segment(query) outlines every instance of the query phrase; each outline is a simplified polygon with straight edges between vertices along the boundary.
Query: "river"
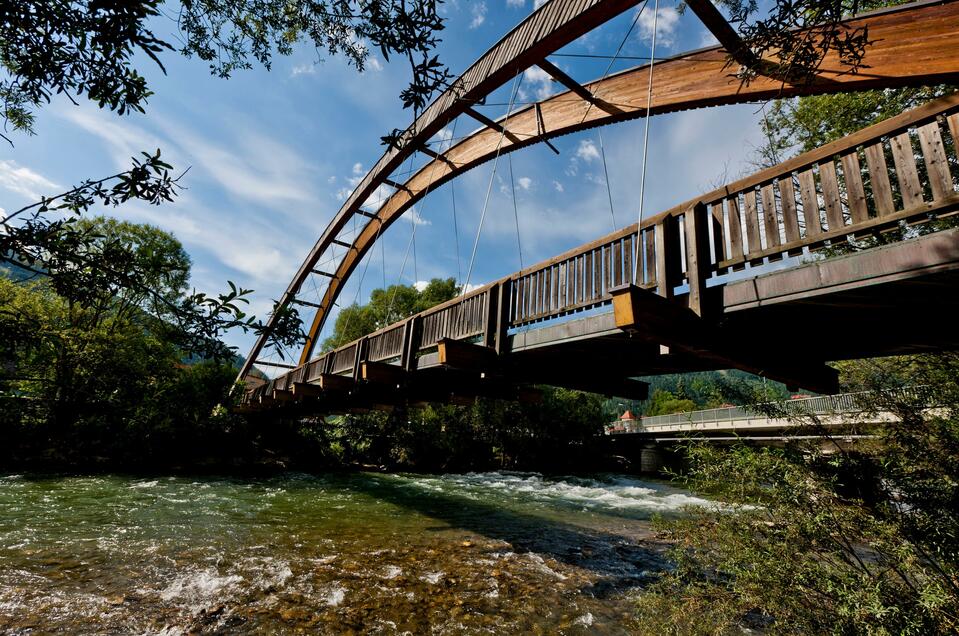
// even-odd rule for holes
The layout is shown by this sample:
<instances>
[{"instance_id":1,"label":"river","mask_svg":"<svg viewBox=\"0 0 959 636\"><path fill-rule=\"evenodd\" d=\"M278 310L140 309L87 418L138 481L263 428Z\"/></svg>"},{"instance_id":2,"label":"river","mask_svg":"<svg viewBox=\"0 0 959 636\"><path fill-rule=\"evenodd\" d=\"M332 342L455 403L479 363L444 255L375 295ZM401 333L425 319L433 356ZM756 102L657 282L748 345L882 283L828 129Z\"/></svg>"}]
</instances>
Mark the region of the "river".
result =
<instances>
[{"instance_id":1,"label":"river","mask_svg":"<svg viewBox=\"0 0 959 636\"><path fill-rule=\"evenodd\" d=\"M665 563L649 529L652 514L678 514L682 506L706 502L667 485L619 475L550 478L528 473L491 473L435 476L360 473L320 475L290 474L258 479L104 476L0 476L0 632L18 634L55 632L164 634L199 633L440 634L628 634L635 595Z\"/></svg>"}]
</instances>

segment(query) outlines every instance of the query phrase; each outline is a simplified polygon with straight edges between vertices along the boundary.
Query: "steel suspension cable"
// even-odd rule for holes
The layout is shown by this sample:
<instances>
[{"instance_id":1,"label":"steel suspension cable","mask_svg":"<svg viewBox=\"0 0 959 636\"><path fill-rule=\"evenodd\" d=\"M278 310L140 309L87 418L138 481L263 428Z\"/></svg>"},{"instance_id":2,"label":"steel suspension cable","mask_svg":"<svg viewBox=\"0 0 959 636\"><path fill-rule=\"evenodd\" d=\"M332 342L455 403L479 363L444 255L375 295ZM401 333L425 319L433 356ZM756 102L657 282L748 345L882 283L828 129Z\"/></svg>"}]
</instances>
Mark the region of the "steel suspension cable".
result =
<instances>
[{"instance_id":1,"label":"steel suspension cable","mask_svg":"<svg viewBox=\"0 0 959 636\"><path fill-rule=\"evenodd\" d=\"M508 154L511 189L516 235L518 252L519 258L520 270L524 269L522 249L519 224L518 219L518 211L516 197L515 182L513 172L512 154Z\"/></svg>"},{"instance_id":2,"label":"steel suspension cable","mask_svg":"<svg viewBox=\"0 0 959 636\"><path fill-rule=\"evenodd\" d=\"M461 262L461 258L459 246L459 238L458 225L455 195L455 179L450 181L451 202L454 234L454 239L457 267L457 283L462 282ZM455 133L458 120L454 118L452 129L450 135L450 148L455 138Z\"/></svg>"},{"instance_id":3,"label":"steel suspension cable","mask_svg":"<svg viewBox=\"0 0 959 636\"><path fill-rule=\"evenodd\" d=\"M628 40L632 32L648 4L648 0L646 0L641 7L636 13L633 20L624 37L620 43L615 53L611 58L603 74L601 79L606 79L613 65L619 57L620 52ZM584 122L590 111L594 103L590 101L581 121Z\"/></svg>"},{"instance_id":4,"label":"steel suspension cable","mask_svg":"<svg viewBox=\"0 0 959 636\"><path fill-rule=\"evenodd\" d=\"M461 293L465 293L468 288L477 250L478 244L486 215L492 187L496 172L496 168L507 129L503 125L494 157L492 170L486 194L483 208L472 250L466 281L464 283ZM510 114L519 86L521 75L519 72L514 80L513 90L511 91L510 104L507 111L507 116Z\"/></svg>"},{"instance_id":5,"label":"steel suspension cable","mask_svg":"<svg viewBox=\"0 0 959 636\"><path fill-rule=\"evenodd\" d=\"M639 282L640 264L640 240L642 224L644 217L644 205L645 187L647 168L649 131L650 127L650 116L652 105L653 73L654 62L650 60L645 119L645 127L643 143L643 156L640 189L640 197L636 237L634 251L634 263L633 282ZM651 49L650 57L655 59L655 55L658 24L658 6L659 0L655 0L653 22ZM660 285L665 285L666 281L660 281Z\"/></svg>"},{"instance_id":6,"label":"steel suspension cable","mask_svg":"<svg viewBox=\"0 0 959 636\"><path fill-rule=\"evenodd\" d=\"M614 233L618 228L615 217L613 201L611 191L611 187L608 173L607 164L602 133L598 130L598 135L600 143L600 147L607 193L612 224L612 229Z\"/></svg>"},{"instance_id":7,"label":"steel suspension cable","mask_svg":"<svg viewBox=\"0 0 959 636\"><path fill-rule=\"evenodd\" d=\"M373 257L369 257L366 261L352 304L357 304L359 296L361 292L363 283ZM377 217L378 225L374 239L374 243L379 239L383 224L382 220ZM344 332L348 332L348 329L352 320L353 314L347 315L347 321L344 327ZM408 170L411 172L416 153L415 152L409 157ZM388 197L380 197L380 200L374 205L381 206L383 200L388 199ZM355 225L356 216L354 213L354 229ZM385 252L384 254L384 263L385 261Z\"/></svg>"},{"instance_id":8,"label":"steel suspension cable","mask_svg":"<svg viewBox=\"0 0 959 636\"><path fill-rule=\"evenodd\" d=\"M407 248L407 255L401 268L397 281L397 288L394 288L388 306L385 321L389 325L389 319L398 288L401 283L411 245L414 251L414 289L416 284L415 243L416 225L414 217L416 213L415 206L410 211L411 215L412 229L410 242ZM439 162L433 161L427 185L424 190L421 199L425 201L426 196L429 194L434 182L435 171ZM414 152L413 157L418 153Z\"/></svg>"}]
</instances>

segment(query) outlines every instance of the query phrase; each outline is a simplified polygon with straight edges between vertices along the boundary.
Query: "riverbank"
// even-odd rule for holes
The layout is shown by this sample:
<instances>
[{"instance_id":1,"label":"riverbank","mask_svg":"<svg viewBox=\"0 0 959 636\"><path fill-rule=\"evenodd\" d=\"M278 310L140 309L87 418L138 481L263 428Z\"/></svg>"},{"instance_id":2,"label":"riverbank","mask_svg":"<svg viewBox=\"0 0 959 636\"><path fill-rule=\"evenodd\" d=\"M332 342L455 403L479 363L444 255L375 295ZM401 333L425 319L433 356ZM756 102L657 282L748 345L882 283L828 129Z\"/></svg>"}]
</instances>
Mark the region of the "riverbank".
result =
<instances>
[{"instance_id":1,"label":"riverbank","mask_svg":"<svg viewBox=\"0 0 959 636\"><path fill-rule=\"evenodd\" d=\"M255 633L303 630L319 633L630 633L633 598L666 565L648 522L654 514L678 514L682 506L706 501L662 483L613 474L550 478L532 473L491 472L455 475L341 474L288 473L267 478L85 476L81 477L13 475L0 478L0 553L7 566L0 575L0 630L97 631L156 633L210 632Z\"/></svg>"}]
</instances>

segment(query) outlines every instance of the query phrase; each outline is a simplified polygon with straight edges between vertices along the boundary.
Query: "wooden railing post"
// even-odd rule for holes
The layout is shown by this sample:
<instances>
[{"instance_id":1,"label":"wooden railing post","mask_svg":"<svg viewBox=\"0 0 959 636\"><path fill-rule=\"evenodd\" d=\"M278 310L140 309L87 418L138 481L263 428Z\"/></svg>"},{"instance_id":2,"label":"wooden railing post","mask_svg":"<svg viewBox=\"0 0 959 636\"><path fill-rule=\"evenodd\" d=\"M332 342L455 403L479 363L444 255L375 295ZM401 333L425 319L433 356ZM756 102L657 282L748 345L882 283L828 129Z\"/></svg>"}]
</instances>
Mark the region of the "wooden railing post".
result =
<instances>
[{"instance_id":1,"label":"wooden railing post","mask_svg":"<svg viewBox=\"0 0 959 636\"><path fill-rule=\"evenodd\" d=\"M496 308L495 349L497 354L500 355L507 353L508 334L510 319L510 298L511 294L512 280L508 279L498 285Z\"/></svg>"},{"instance_id":2,"label":"wooden railing post","mask_svg":"<svg viewBox=\"0 0 959 636\"><path fill-rule=\"evenodd\" d=\"M686 210L684 214L686 249L686 270L689 288L689 308L701 317L704 315L706 284L710 271L710 250L708 230L708 212L706 206L701 202L697 202Z\"/></svg>"},{"instance_id":3,"label":"wooden railing post","mask_svg":"<svg viewBox=\"0 0 959 636\"><path fill-rule=\"evenodd\" d=\"M666 215L655 227L655 241L657 284L657 294L668 299L673 296L678 276L679 264L679 241L678 224L676 218L671 215Z\"/></svg>"},{"instance_id":4,"label":"wooden railing post","mask_svg":"<svg viewBox=\"0 0 959 636\"><path fill-rule=\"evenodd\" d=\"M366 351L369 338L363 337L357 342L356 346L352 373L354 381L358 381L361 377L361 367L366 358Z\"/></svg>"},{"instance_id":5,"label":"wooden railing post","mask_svg":"<svg viewBox=\"0 0 959 636\"><path fill-rule=\"evenodd\" d=\"M498 307L500 283L493 283L486 292L486 312L484 324L483 345L487 347L495 347L496 342L497 324L498 314L497 309Z\"/></svg>"},{"instance_id":6,"label":"wooden railing post","mask_svg":"<svg viewBox=\"0 0 959 636\"><path fill-rule=\"evenodd\" d=\"M403 348L401 358L401 367L407 371L412 371L415 365L416 355L420 345L420 336L422 321L421 316L414 316L408 319L404 327L403 344Z\"/></svg>"}]
</instances>

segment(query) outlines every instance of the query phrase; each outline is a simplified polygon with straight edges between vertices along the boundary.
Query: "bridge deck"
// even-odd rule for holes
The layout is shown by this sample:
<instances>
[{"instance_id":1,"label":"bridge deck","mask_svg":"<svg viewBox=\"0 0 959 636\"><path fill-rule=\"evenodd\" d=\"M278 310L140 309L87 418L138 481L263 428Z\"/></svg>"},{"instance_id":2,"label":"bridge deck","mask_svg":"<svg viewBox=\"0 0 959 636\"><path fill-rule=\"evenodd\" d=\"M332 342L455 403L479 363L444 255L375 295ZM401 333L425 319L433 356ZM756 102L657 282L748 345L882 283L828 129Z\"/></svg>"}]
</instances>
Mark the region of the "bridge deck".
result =
<instances>
[{"instance_id":1,"label":"bridge deck","mask_svg":"<svg viewBox=\"0 0 959 636\"><path fill-rule=\"evenodd\" d=\"M522 385L549 384L628 397L643 397L646 387L629 377L735 367L826 394L835 391L836 375L824 362L849 358L958 348L959 338L949 327L959 305L955 292L959 266L959 229L944 229L919 237L959 210L959 174L952 174L959 159L959 96L954 94L724 187L645 223L624 229L447 302L325 354L248 393L247 404L266 406L309 398L302 409L341 409L424 400L461 400L477 395L534 398ZM825 258L831 250L852 253Z\"/></svg>"}]
</instances>

